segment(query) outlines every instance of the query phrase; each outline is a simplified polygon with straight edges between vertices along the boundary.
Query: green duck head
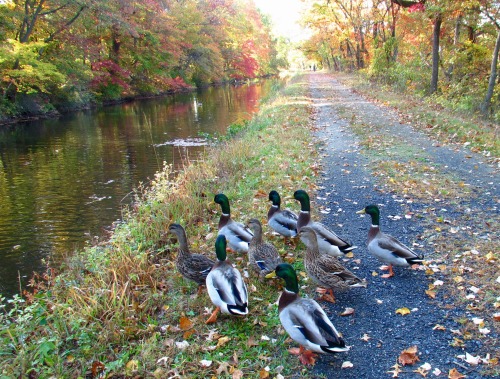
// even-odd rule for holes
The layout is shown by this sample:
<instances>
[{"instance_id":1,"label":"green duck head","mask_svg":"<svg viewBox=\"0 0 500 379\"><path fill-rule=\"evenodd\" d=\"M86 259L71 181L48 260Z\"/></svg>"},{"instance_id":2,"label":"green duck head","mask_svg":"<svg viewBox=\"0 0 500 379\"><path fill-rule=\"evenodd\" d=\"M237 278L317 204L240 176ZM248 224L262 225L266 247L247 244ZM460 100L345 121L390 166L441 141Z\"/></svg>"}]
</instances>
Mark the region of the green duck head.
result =
<instances>
[{"instance_id":1,"label":"green duck head","mask_svg":"<svg viewBox=\"0 0 500 379\"><path fill-rule=\"evenodd\" d=\"M269 201L272 201L272 203L275 207L276 206L280 207L281 201L280 196L277 191L273 190L270 192L269 193Z\"/></svg>"},{"instance_id":2,"label":"green duck head","mask_svg":"<svg viewBox=\"0 0 500 379\"><path fill-rule=\"evenodd\" d=\"M310 200L308 194L303 190L296 190L294 194L294 199L298 200L300 202L301 206L301 211L311 212L310 211Z\"/></svg>"},{"instance_id":3,"label":"green duck head","mask_svg":"<svg viewBox=\"0 0 500 379\"><path fill-rule=\"evenodd\" d=\"M298 294L299 290L297 277L294 267L287 263L282 263L277 265L275 271L276 276L281 277L285 282L285 286L286 290L294 293Z\"/></svg>"},{"instance_id":4,"label":"green duck head","mask_svg":"<svg viewBox=\"0 0 500 379\"><path fill-rule=\"evenodd\" d=\"M230 214L230 208L229 201L226 195L220 193L216 195L213 201L221 206L222 213L226 214Z\"/></svg>"},{"instance_id":5,"label":"green duck head","mask_svg":"<svg viewBox=\"0 0 500 379\"><path fill-rule=\"evenodd\" d=\"M379 225L380 223L380 211L377 205L368 205L363 209L355 213L362 214L367 214L371 216L372 224L373 225Z\"/></svg>"},{"instance_id":6,"label":"green duck head","mask_svg":"<svg viewBox=\"0 0 500 379\"><path fill-rule=\"evenodd\" d=\"M219 262L220 261L225 261L227 256L226 251L226 246L227 244L225 235L221 234L217 237L215 244L216 255Z\"/></svg>"}]
</instances>

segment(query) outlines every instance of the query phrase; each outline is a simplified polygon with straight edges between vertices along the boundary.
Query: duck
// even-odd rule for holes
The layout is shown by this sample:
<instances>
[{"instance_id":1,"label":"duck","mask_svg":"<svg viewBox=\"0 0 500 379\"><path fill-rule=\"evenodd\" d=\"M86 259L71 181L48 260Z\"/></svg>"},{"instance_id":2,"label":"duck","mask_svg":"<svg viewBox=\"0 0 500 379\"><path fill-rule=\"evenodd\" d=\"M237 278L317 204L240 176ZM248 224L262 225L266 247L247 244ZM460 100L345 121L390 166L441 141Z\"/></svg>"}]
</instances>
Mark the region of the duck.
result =
<instances>
[{"instance_id":1,"label":"duck","mask_svg":"<svg viewBox=\"0 0 500 379\"><path fill-rule=\"evenodd\" d=\"M297 227L298 215L295 213L287 209L281 209L281 200L280 196L278 192L274 190L269 192L269 199L272 203L267 215L268 221L268 225L275 231L279 234L285 237L285 241L289 237L293 238L297 236Z\"/></svg>"},{"instance_id":2,"label":"duck","mask_svg":"<svg viewBox=\"0 0 500 379\"><path fill-rule=\"evenodd\" d=\"M299 231L306 226L311 227L316 233L318 237L318 244L320 252L331 255L335 257L343 257L351 251L356 248L330 230L322 223L313 221L311 217L310 201L309 196L304 190L296 190L293 197L301 203L301 210L298 217L297 230Z\"/></svg>"},{"instance_id":3,"label":"duck","mask_svg":"<svg viewBox=\"0 0 500 379\"><path fill-rule=\"evenodd\" d=\"M258 219L253 218L248 221L247 226L253 233L253 237L249 244L248 259L250 265L258 274L260 278L264 278L266 275L275 270L276 266L283 262L275 246L270 243L263 241L262 230L262 225Z\"/></svg>"},{"instance_id":4,"label":"duck","mask_svg":"<svg viewBox=\"0 0 500 379\"><path fill-rule=\"evenodd\" d=\"M340 261L335 257L325 254L321 254L318 247L317 236L313 228L305 226L300 229L299 234L301 241L305 244L307 248L304 260L305 269L309 277L321 287L316 291L324 295L320 299L334 303L335 301L333 290L342 291L350 288L367 286L366 280L361 279L354 274L342 265Z\"/></svg>"},{"instance_id":5,"label":"duck","mask_svg":"<svg viewBox=\"0 0 500 379\"><path fill-rule=\"evenodd\" d=\"M206 281L207 291L212 302L216 307L206 323L209 324L215 323L219 312L230 315L243 316L248 314L248 293L246 285L242 278L241 273L231 263L227 258L226 247L226 237L222 234L217 236L215 243L215 249L217 258L216 262L207 276Z\"/></svg>"},{"instance_id":6,"label":"duck","mask_svg":"<svg viewBox=\"0 0 500 379\"><path fill-rule=\"evenodd\" d=\"M279 318L282 325L291 338L299 344L299 348L290 349L289 352L298 356L302 364L307 365L314 365L317 354L347 352L349 348L333 324L319 304L314 299L303 298L299 296L299 287L296 272L292 265L286 263L282 263L277 266L275 270L265 277L281 277L285 282L285 286L278 301L278 306Z\"/></svg>"},{"instance_id":7,"label":"duck","mask_svg":"<svg viewBox=\"0 0 500 379\"><path fill-rule=\"evenodd\" d=\"M176 260L176 266L181 275L187 279L196 282L198 285L198 294L200 294L202 287L206 282L206 278L215 263L215 261L204 255L191 253L188 244L187 236L184 228L179 223L174 223L169 226L168 231L176 235L179 244L177 257Z\"/></svg>"},{"instance_id":8,"label":"duck","mask_svg":"<svg viewBox=\"0 0 500 379\"><path fill-rule=\"evenodd\" d=\"M394 276L393 266L399 266L406 267L422 263L424 259L423 255L419 255L394 237L388 234L383 233L380 228L380 211L377 205L372 204L357 212L357 214L368 214L371 218L371 226L368 233L367 248L370 253L382 262L389 265L381 268L390 272L381 276L384 278L389 278Z\"/></svg>"},{"instance_id":9,"label":"duck","mask_svg":"<svg viewBox=\"0 0 500 379\"><path fill-rule=\"evenodd\" d=\"M214 202L220 205L222 213L219 220L218 229L218 235L222 234L226 236L228 246L234 251L240 253L247 253L249 248L249 243L253 236L252 232L241 223L233 221L231 217L229 201L226 195L219 193L214 197Z\"/></svg>"}]
</instances>

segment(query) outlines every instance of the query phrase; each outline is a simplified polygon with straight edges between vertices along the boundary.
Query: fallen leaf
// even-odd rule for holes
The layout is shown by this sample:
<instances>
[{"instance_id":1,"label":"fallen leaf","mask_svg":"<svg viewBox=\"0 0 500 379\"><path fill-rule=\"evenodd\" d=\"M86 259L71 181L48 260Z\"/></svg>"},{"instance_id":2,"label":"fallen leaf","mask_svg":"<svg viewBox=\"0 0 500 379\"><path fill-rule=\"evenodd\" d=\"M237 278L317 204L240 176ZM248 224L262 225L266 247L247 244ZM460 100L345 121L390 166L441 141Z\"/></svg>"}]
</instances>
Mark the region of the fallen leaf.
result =
<instances>
[{"instance_id":1,"label":"fallen leaf","mask_svg":"<svg viewBox=\"0 0 500 379\"><path fill-rule=\"evenodd\" d=\"M446 327L442 325L438 324L436 324L433 328L433 330L438 330L445 331L446 329Z\"/></svg>"},{"instance_id":2,"label":"fallen leaf","mask_svg":"<svg viewBox=\"0 0 500 379\"><path fill-rule=\"evenodd\" d=\"M425 292L430 298L434 299L436 296L436 292L431 290L425 290Z\"/></svg>"},{"instance_id":3,"label":"fallen leaf","mask_svg":"<svg viewBox=\"0 0 500 379\"><path fill-rule=\"evenodd\" d=\"M408 308L405 307L397 309L395 313L398 314L404 315L403 316L411 313L411 312Z\"/></svg>"},{"instance_id":4,"label":"fallen leaf","mask_svg":"<svg viewBox=\"0 0 500 379\"><path fill-rule=\"evenodd\" d=\"M355 310L352 308L348 307L339 315L342 316L348 316L354 314Z\"/></svg>"},{"instance_id":5,"label":"fallen leaf","mask_svg":"<svg viewBox=\"0 0 500 379\"><path fill-rule=\"evenodd\" d=\"M490 329L486 328L479 328L479 332L482 334L486 335L490 333L491 331Z\"/></svg>"},{"instance_id":6,"label":"fallen leaf","mask_svg":"<svg viewBox=\"0 0 500 379\"><path fill-rule=\"evenodd\" d=\"M218 348L225 345L225 344L231 340L232 339L226 336L223 337L220 337L217 342L217 348Z\"/></svg>"},{"instance_id":7,"label":"fallen leaf","mask_svg":"<svg viewBox=\"0 0 500 379\"><path fill-rule=\"evenodd\" d=\"M448 374L448 379L461 379L466 378L466 376L460 373L457 369L454 368L450 370Z\"/></svg>"},{"instance_id":8,"label":"fallen leaf","mask_svg":"<svg viewBox=\"0 0 500 379\"><path fill-rule=\"evenodd\" d=\"M257 346L259 345L258 343L253 336L250 336L248 340L247 341L247 347Z\"/></svg>"},{"instance_id":9,"label":"fallen leaf","mask_svg":"<svg viewBox=\"0 0 500 379\"><path fill-rule=\"evenodd\" d=\"M435 368L432 372L435 376L440 376L442 372L439 368Z\"/></svg>"},{"instance_id":10,"label":"fallen leaf","mask_svg":"<svg viewBox=\"0 0 500 379\"><path fill-rule=\"evenodd\" d=\"M367 334L366 333L361 337L361 341L362 340L366 342L368 342L369 339L370 341L371 337Z\"/></svg>"},{"instance_id":11,"label":"fallen leaf","mask_svg":"<svg viewBox=\"0 0 500 379\"><path fill-rule=\"evenodd\" d=\"M465 355L458 355L458 359L459 358L470 364L475 366L480 364L481 362L481 357L479 356L474 356L466 352Z\"/></svg>"},{"instance_id":12,"label":"fallen leaf","mask_svg":"<svg viewBox=\"0 0 500 379\"><path fill-rule=\"evenodd\" d=\"M343 369L346 368L352 368L353 366L353 364L349 361L344 361L342 364L341 368Z\"/></svg>"},{"instance_id":13,"label":"fallen leaf","mask_svg":"<svg viewBox=\"0 0 500 379\"><path fill-rule=\"evenodd\" d=\"M269 377L269 371L264 368L259 371L259 378L261 379L265 379Z\"/></svg>"},{"instance_id":14,"label":"fallen leaf","mask_svg":"<svg viewBox=\"0 0 500 379\"><path fill-rule=\"evenodd\" d=\"M396 363L395 365L391 367L394 370L389 370L388 373L391 373L393 378L394 378L398 377L401 372L401 370L400 366Z\"/></svg>"},{"instance_id":15,"label":"fallen leaf","mask_svg":"<svg viewBox=\"0 0 500 379\"><path fill-rule=\"evenodd\" d=\"M192 328L193 324L192 323L186 316L182 316L179 321L179 325L180 329L185 331Z\"/></svg>"},{"instance_id":16,"label":"fallen leaf","mask_svg":"<svg viewBox=\"0 0 500 379\"><path fill-rule=\"evenodd\" d=\"M227 374L228 374L229 363L224 361L225 362L220 362L219 366L216 371L217 375L220 377L222 373L223 372Z\"/></svg>"},{"instance_id":17,"label":"fallen leaf","mask_svg":"<svg viewBox=\"0 0 500 379\"><path fill-rule=\"evenodd\" d=\"M130 373L138 370L139 362L138 360L131 360L127 362L125 366L126 371L130 374Z\"/></svg>"},{"instance_id":18,"label":"fallen leaf","mask_svg":"<svg viewBox=\"0 0 500 379\"><path fill-rule=\"evenodd\" d=\"M494 313L493 316L493 320L499 322L500 320L500 313Z\"/></svg>"},{"instance_id":19,"label":"fallen leaf","mask_svg":"<svg viewBox=\"0 0 500 379\"><path fill-rule=\"evenodd\" d=\"M239 379L243 378L243 372L241 370L237 369L236 368L232 374L232 379Z\"/></svg>"},{"instance_id":20,"label":"fallen leaf","mask_svg":"<svg viewBox=\"0 0 500 379\"><path fill-rule=\"evenodd\" d=\"M196 333L196 330L195 329L191 329L184 332L183 337L183 339L187 340L189 337Z\"/></svg>"},{"instance_id":21,"label":"fallen leaf","mask_svg":"<svg viewBox=\"0 0 500 379\"><path fill-rule=\"evenodd\" d=\"M189 348L189 344L188 342L184 340L185 341L179 342L175 342L177 348L181 350L183 350L187 348L188 346Z\"/></svg>"},{"instance_id":22,"label":"fallen leaf","mask_svg":"<svg viewBox=\"0 0 500 379\"><path fill-rule=\"evenodd\" d=\"M212 365L212 361L210 360L201 360L200 363L202 367L210 367Z\"/></svg>"},{"instance_id":23,"label":"fallen leaf","mask_svg":"<svg viewBox=\"0 0 500 379\"><path fill-rule=\"evenodd\" d=\"M403 351L398 358L398 362L402 365L404 366L408 365L412 365L416 363L419 359L417 355L417 346L413 346Z\"/></svg>"}]
</instances>

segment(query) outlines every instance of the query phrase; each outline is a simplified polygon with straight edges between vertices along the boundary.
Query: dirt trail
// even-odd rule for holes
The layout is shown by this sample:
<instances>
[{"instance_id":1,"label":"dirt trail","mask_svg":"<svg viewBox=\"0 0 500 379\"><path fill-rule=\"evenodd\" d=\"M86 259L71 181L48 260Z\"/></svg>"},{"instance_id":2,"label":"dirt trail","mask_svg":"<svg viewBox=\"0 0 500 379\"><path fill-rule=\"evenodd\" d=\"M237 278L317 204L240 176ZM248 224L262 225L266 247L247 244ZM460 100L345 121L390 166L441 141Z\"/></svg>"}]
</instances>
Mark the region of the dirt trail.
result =
<instances>
[{"instance_id":1,"label":"dirt trail","mask_svg":"<svg viewBox=\"0 0 500 379\"><path fill-rule=\"evenodd\" d=\"M315 136L322 141L321 154L322 171L317 198L312 200L313 218L320 219L333 230L358 246L354 257L345 263L348 268L369 281L368 289L358 288L337 295L336 304L321 303L351 347L350 352L333 356L321 356L312 371L316 377L366 379L390 378L400 353L412 346L417 346L420 361L412 366L403 367L398 378L423 378L421 374L413 372L426 362L431 366L427 377L447 378L449 370L455 368L469 378L482 378L479 369L460 360L457 356L466 352L476 355L481 352L482 342L474 340L466 341L465 347L451 347L454 336L450 331L460 329L456 321L458 317L474 317L465 309L455 308L448 299L440 296L434 300L424 294L430 282L440 279L439 275L428 277L424 271L395 268L396 276L390 279L381 278L379 269L380 263L366 252L366 240L370 219L354 213L369 204L379 204L381 209L381 229L410 246L417 243L415 250L434 260L440 259L434 253L432 245L417 239L424 232L418 214L430 206L439 207L450 217L459 213L474 211L489 212L489 217L498 217L498 182L495 169L483 163L480 156L474 156L453 146L441 146L408 125L400 124L396 114L388 108L373 104L344 86L332 76L322 73L311 73L309 80L311 97L315 110ZM349 121L355 118L366 123L381 125L380 138L402 140L423 161L450 175L461 177L477 193L473 201L457 199L452 202L435 204L431 198L428 203L411 200L398 193L390 192L384 187L383 178L373 176L370 158L361 154L357 138L350 129ZM339 317L347 306L356 309L353 316ZM411 314L404 316L395 313L398 308L410 308ZM340 368L345 361L352 362L353 368ZM434 329L437 324L445 327L446 331ZM412 211L415 217L403 217ZM493 331L491 338L499 338Z\"/></svg>"}]
</instances>

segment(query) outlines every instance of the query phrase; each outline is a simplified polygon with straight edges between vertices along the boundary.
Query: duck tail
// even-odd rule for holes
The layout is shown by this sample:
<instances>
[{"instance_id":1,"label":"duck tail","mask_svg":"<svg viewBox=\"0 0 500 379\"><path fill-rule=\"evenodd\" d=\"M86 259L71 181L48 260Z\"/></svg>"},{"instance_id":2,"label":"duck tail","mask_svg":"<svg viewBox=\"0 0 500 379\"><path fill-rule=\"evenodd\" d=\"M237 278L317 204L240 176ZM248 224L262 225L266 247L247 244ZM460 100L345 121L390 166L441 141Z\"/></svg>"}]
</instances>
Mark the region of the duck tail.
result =
<instances>
[{"instance_id":1,"label":"duck tail","mask_svg":"<svg viewBox=\"0 0 500 379\"><path fill-rule=\"evenodd\" d=\"M236 315L244 315L248 314L248 303L245 303L241 305L228 305L228 310L231 314Z\"/></svg>"},{"instance_id":2,"label":"duck tail","mask_svg":"<svg viewBox=\"0 0 500 379\"><path fill-rule=\"evenodd\" d=\"M329 341L329 345L327 346L320 346L320 348L324 351L328 353L333 353L344 352L349 351L350 347L345 345L345 341L341 338L340 337L334 341Z\"/></svg>"},{"instance_id":3,"label":"duck tail","mask_svg":"<svg viewBox=\"0 0 500 379\"><path fill-rule=\"evenodd\" d=\"M342 253L346 254L353 250L357 248L357 246L347 245L343 246L340 246L339 249Z\"/></svg>"},{"instance_id":4,"label":"duck tail","mask_svg":"<svg viewBox=\"0 0 500 379\"><path fill-rule=\"evenodd\" d=\"M412 258L408 258L407 261L410 265L417 264L419 264L423 262L424 260L424 256L422 255L423 256L419 256Z\"/></svg>"}]
</instances>

